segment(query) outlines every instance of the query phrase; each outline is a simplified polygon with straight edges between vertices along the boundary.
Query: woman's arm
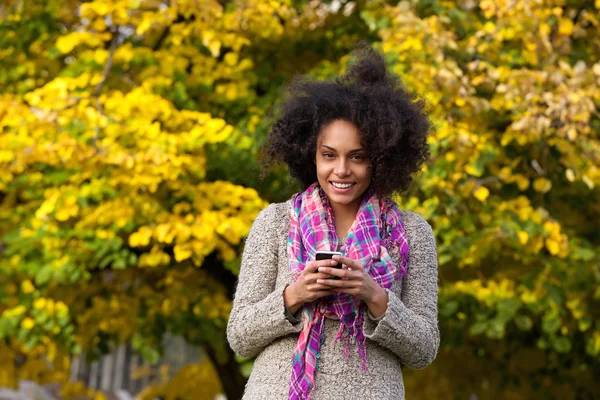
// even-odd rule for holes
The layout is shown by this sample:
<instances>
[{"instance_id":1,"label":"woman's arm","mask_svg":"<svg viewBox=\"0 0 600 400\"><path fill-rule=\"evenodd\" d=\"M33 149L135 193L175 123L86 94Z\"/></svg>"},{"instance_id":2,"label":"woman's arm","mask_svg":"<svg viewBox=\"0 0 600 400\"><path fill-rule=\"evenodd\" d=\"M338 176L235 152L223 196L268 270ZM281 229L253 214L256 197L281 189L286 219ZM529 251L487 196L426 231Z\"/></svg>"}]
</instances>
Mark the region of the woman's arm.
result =
<instances>
[{"instance_id":1,"label":"woman's arm","mask_svg":"<svg viewBox=\"0 0 600 400\"><path fill-rule=\"evenodd\" d=\"M375 320L369 317L365 317L364 330L365 336L394 352L400 359L403 364L416 369L423 369L435 359L439 346L440 339L439 334L437 305L438 285L437 256L435 240L430 226L423 218L413 213L406 213L405 218L405 227L409 244L409 265L407 275L403 278L400 297L393 290L387 290L388 299L386 312L381 319Z\"/></svg>"},{"instance_id":2,"label":"woman's arm","mask_svg":"<svg viewBox=\"0 0 600 400\"><path fill-rule=\"evenodd\" d=\"M272 204L259 213L251 229L245 244L236 292L234 298L227 328L227 338L233 351L242 356L251 356L260 352L275 339L282 336L300 331L300 324L293 325L286 319L283 294L286 286L276 287L276 282L278 266L278 237L284 226L277 211L278 205Z\"/></svg>"}]
</instances>

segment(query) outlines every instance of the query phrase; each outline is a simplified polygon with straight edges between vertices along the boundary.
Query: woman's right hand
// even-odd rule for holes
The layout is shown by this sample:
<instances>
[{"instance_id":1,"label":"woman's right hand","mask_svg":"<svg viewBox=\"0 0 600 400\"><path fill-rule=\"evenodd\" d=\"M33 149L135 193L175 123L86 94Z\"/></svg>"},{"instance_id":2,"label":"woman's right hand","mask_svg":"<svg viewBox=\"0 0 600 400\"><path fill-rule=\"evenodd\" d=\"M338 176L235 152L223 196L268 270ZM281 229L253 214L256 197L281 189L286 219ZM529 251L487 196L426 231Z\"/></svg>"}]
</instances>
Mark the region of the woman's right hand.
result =
<instances>
[{"instance_id":1,"label":"woman's right hand","mask_svg":"<svg viewBox=\"0 0 600 400\"><path fill-rule=\"evenodd\" d=\"M317 272L319 267L330 267L336 265L337 261L329 260L308 261L299 278L285 289L284 294L284 299L285 305L292 314L295 314L302 306L305 303L311 302L319 298L336 293L332 291L330 286L317 283L317 279L329 279L333 277L329 274Z\"/></svg>"}]
</instances>

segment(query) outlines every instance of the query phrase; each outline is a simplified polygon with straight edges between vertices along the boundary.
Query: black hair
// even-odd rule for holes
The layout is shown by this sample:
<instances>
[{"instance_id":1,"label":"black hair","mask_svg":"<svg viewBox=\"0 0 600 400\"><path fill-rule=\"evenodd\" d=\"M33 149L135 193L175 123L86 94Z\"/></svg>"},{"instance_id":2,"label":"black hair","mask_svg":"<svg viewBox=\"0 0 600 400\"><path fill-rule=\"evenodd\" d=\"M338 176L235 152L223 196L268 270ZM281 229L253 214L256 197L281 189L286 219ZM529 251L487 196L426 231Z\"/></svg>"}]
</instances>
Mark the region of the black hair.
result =
<instances>
[{"instance_id":1,"label":"black hair","mask_svg":"<svg viewBox=\"0 0 600 400\"><path fill-rule=\"evenodd\" d=\"M358 128L362 143L371 160L373 170L370 189L381 196L389 196L396 192L402 192L410 186L414 176L429 158L429 147L427 137L431 129L431 124L425 112L425 101L405 89L398 76L388 71L382 54L363 41L357 43L354 53L357 62L350 64L345 74L334 81L321 81L297 75L286 89L286 97L269 112L274 120L263 150L267 167L280 162L287 164L291 176L299 181L303 190L318 180L314 161L318 136L327 125L335 120L344 120L353 124Z\"/></svg>"}]
</instances>

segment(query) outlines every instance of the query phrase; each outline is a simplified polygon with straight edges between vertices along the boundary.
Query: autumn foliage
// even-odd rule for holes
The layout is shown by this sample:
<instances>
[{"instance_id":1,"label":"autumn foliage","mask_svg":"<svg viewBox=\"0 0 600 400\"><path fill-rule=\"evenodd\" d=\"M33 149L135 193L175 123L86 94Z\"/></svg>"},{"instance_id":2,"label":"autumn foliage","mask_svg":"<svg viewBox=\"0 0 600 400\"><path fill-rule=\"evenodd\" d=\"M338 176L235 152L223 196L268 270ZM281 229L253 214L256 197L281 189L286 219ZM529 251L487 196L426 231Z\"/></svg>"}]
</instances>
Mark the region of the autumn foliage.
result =
<instances>
[{"instance_id":1,"label":"autumn foliage","mask_svg":"<svg viewBox=\"0 0 600 400\"><path fill-rule=\"evenodd\" d=\"M390 67L403 78L406 87L425 97L435 128L430 139L432 161L408 191L396 197L401 207L421 214L435 229L440 267L440 322L443 346L437 361L423 372L406 374L407 391L415 398L466 397L475 392L480 398L590 398L600 395L600 152L600 2L588 0L374 1L149 0L41 1L6 0L0 8L0 387L19 380L66 381L70 355L84 352L94 358L128 341L151 363L160 359L160 342L166 332L178 334L206 349L230 397L244 388L240 368L223 338L243 242L257 213L271 201L283 201L296 189L280 169L261 178L256 155L271 123L267 112L294 75L302 73L329 80L345 70L354 41L366 38L385 54Z\"/></svg>"}]
</instances>

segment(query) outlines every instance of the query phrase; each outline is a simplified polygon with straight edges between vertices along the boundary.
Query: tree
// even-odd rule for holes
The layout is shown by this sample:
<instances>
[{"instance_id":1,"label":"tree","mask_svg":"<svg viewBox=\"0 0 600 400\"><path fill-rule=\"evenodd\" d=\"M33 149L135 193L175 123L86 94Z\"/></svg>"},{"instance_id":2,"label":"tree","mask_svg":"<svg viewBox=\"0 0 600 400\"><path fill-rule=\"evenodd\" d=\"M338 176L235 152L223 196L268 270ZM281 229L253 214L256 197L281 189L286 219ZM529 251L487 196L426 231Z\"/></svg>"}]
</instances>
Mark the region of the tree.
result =
<instances>
[{"instance_id":1,"label":"tree","mask_svg":"<svg viewBox=\"0 0 600 400\"><path fill-rule=\"evenodd\" d=\"M381 45L409 87L425 94L438 129L431 140L433 161L410 193L401 197L401 204L422 214L435 228L441 269L440 318L445 345L470 349L495 370L479 374L492 386L488 391L471 387L467 391L494 398L512 398L516 389L525 397L591 398L599 393L598 381L600 342L598 274L599 238L595 222L600 220L599 174L600 144L599 140L600 64L598 58L597 6L589 2L483 2L406 2L370 12L373 27L381 39Z\"/></svg>"},{"instance_id":2,"label":"tree","mask_svg":"<svg viewBox=\"0 0 600 400\"><path fill-rule=\"evenodd\" d=\"M168 331L206 348L230 399L242 394L244 379L224 335L245 235L257 213L270 201L282 201L297 189L281 169L261 178L256 155L272 121L267 113L294 74L304 73L327 80L343 72L354 41L366 38L385 53L391 68L401 75L406 86L426 97L436 128L431 138L432 161L410 190L398 197L399 204L424 216L435 229L440 265L440 322L444 347L437 361L423 373L407 374L407 391L424 396L476 394L482 398L557 396L564 398L597 396L600 349L599 233L593 221L600 220L599 127L600 79L598 5L590 1L365 1L344 2L180 0L176 2L154 0L36 1L9 0L0 7L0 88L0 203L0 384L14 384L17 378L65 381L70 354L84 351L91 359L129 340L148 361L158 360L161 337ZM455 363L466 359L473 366L456 372ZM441 383L423 390L422 382L433 379Z\"/></svg>"}]
</instances>

